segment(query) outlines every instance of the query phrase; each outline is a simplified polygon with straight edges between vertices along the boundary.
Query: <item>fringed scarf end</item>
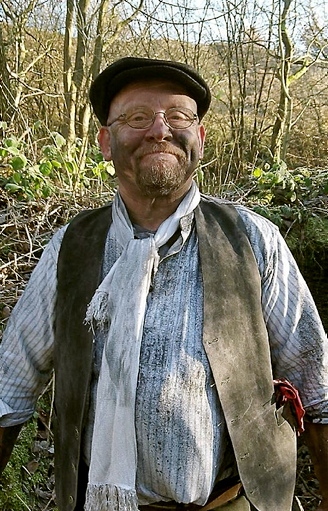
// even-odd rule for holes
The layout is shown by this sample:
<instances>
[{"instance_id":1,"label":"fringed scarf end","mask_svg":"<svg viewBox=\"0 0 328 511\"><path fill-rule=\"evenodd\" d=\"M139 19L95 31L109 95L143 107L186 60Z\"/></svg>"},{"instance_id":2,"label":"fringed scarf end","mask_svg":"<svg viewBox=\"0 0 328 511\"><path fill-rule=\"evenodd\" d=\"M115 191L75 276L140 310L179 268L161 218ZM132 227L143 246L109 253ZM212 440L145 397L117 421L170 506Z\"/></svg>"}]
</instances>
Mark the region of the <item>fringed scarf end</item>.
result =
<instances>
[{"instance_id":1,"label":"fringed scarf end","mask_svg":"<svg viewBox=\"0 0 328 511\"><path fill-rule=\"evenodd\" d=\"M108 324L109 320L108 303L108 293L104 291L97 290L87 308L86 314L84 322L92 325L94 321L98 327L102 330L104 330L104 327Z\"/></svg>"},{"instance_id":2,"label":"fringed scarf end","mask_svg":"<svg viewBox=\"0 0 328 511\"><path fill-rule=\"evenodd\" d=\"M112 485L104 484L96 485L88 484L86 495L86 500L84 508L85 511L138 511L138 502L136 492L137 491L125 489Z\"/></svg>"}]
</instances>

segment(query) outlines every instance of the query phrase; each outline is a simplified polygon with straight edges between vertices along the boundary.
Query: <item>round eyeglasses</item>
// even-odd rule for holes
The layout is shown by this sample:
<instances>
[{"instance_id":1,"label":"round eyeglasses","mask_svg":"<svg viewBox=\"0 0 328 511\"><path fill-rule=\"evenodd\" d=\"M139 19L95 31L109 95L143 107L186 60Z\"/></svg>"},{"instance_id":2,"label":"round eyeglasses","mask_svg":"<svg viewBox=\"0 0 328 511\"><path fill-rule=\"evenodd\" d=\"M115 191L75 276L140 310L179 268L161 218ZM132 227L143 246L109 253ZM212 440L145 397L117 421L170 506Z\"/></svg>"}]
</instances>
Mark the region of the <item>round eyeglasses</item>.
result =
<instances>
[{"instance_id":1,"label":"round eyeglasses","mask_svg":"<svg viewBox=\"0 0 328 511\"><path fill-rule=\"evenodd\" d=\"M109 128L114 122L120 121L135 129L145 129L150 127L154 122L157 115L162 113L165 124L172 129L185 129L190 127L198 118L197 114L196 114L187 108L169 108L168 110L155 112L147 107L142 107L122 114L112 121L107 124Z\"/></svg>"}]
</instances>

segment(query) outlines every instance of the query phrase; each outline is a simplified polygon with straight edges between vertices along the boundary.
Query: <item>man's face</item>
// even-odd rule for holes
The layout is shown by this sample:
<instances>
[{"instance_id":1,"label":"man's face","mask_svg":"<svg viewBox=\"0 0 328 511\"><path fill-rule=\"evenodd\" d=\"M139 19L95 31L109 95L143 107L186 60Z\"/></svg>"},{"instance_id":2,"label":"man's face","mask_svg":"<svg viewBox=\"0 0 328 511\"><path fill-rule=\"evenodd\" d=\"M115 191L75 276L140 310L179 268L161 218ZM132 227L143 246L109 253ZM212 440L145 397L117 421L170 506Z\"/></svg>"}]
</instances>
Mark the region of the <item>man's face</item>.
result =
<instances>
[{"instance_id":1,"label":"man's face","mask_svg":"<svg viewBox=\"0 0 328 511\"><path fill-rule=\"evenodd\" d=\"M192 177L199 160L203 154L203 146L205 135L203 126L198 124L197 119L189 128L179 129L171 129L165 122L162 114L158 114L151 126L144 129L136 129L131 127L122 120L118 120L109 127L102 127L99 134L100 147L106 160L113 160L120 188L130 193L136 193L143 196L154 198L174 195L180 191L185 191L189 188ZM150 108L154 112L164 112L171 108L187 108L193 112L197 113L197 106L195 102L182 88L169 82L150 81L131 84L118 93L112 101L108 118L108 123L113 122L118 116L142 107Z\"/></svg>"}]
</instances>

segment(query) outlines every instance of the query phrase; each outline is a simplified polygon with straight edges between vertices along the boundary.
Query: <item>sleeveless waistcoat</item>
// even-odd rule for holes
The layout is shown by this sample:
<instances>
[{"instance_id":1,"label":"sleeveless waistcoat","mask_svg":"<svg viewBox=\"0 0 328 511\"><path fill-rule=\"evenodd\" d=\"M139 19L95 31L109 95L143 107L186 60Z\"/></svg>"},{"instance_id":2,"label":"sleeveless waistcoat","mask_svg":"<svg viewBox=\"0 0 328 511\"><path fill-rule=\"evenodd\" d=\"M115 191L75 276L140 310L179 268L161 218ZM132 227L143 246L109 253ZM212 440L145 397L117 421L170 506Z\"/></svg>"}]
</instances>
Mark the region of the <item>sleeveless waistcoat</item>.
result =
<instances>
[{"instance_id":1,"label":"sleeveless waistcoat","mask_svg":"<svg viewBox=\"0 0 328 511\"><path fill-rule=\"evenodd\" d=\"M204 290L204 316L203 343L212 370L234 451L241 480L248 498L258 511L291 511L296 469L296 436L290 425L279 418L273 400L273 382L269 345L261 307L261 281L256 261L241 218L232 205L220 204L204 195L195 213L195 217ZM64 236L58 260L58 295L56 309L55 334L55 470L57 503L60 511L73 511L75 506L83 424L87 408L92 365L92 332L84 323L86 308L100 282L105 241L111 221L111 205L99 209L83 212L73 219Z\"/></svg>"}]
</instances>

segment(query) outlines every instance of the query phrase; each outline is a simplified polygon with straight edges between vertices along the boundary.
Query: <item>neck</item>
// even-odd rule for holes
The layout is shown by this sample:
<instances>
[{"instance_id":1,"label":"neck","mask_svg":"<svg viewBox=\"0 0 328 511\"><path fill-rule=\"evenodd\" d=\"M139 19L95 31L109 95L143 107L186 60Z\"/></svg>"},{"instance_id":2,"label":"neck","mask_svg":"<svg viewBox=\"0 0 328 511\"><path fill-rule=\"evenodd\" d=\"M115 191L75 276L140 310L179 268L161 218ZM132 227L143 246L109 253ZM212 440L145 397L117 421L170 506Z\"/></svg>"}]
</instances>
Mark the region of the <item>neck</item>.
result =
<instances>
[{"instance_id":1,"label":"neck","mask_svg":"<svg viewBox=\"0 0 328 511\"><path fill-rule=\"evenodd\" d=\"M138 196L128 193L125 189L119 188L121 197L124 202L130 217L131 222L140 226L145 229L155 231L177 208L190 188L190 184L187 189L180 190L175 194L168 197L157 197L153 198L142 196Z\"/></svg>"}]
</instances>

